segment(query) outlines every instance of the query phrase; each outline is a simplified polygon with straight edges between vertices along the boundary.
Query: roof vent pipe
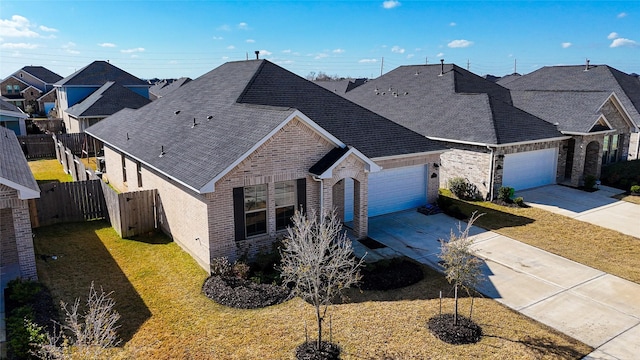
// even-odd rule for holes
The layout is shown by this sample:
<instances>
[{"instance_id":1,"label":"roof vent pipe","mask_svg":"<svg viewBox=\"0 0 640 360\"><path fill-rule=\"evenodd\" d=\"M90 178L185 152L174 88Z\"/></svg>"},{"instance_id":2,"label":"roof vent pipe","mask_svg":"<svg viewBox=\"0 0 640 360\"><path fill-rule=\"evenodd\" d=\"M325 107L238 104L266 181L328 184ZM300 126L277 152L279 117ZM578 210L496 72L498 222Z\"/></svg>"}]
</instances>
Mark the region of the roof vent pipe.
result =
<instances>
[{"instance_id":1,"label":"roof vent pipe","mask_svg":"<svg viewBox=\"0 0 640 360\"><path fill-rule=\"evenodd\" d=\"M444 59L440 59L441 65L441 71L439 75L439 76L443 76L444 70Z\"/></svg>"},{"instance_id":2,"label":"roof vent pipe","mask_svg":"<svg viewBox=\"0 0 640 360\"><path fill-rule=\"evenodd\" d=\"M259 53L261 52L257 50L255 51L254 52L256 56L256 60L260 59L259 58Z\"/></svg>"},{"instance_id":3,"label":"roof vent pipe","mask_svg":"<svg viewBox=\"0 0 640 360\"><path fill-rule=\"evenodd\" d=\"M585 70L583 71L587 71L589 70L589 66L590 60L588 59L586 59L586 63Z\"/></svg>"}]
</instances>

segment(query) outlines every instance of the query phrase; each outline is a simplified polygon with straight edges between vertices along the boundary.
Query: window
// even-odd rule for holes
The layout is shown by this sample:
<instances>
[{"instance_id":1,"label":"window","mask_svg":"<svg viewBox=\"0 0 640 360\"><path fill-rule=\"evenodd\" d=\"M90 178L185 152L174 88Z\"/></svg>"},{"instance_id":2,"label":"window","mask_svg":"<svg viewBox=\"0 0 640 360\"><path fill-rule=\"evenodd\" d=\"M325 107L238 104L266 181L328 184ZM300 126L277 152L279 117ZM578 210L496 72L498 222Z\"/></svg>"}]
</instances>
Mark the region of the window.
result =
<instances>
[{"instance_id":1,"label":"window","mask_svg":"<svg viewBox=\"0 0 640 360\"><path fill-rule=\"evenodd\" d=\"M618 158L619 137L619 135L618 134L612 136L612 139L610 144L611 148L610 153L611 159L610 157L610 162L617 162Z\"/></svg>"},{"instance_id":2,"label":"window","mask_svg":"<svg viewBox=\"0 0 640 360\"><path fill-rule=\"evenodd\" d=\"M13 93L12 92L12 85L7 85L6 88L6 92L9 94Z\"/></svg>"},{"instance_id":3,"label":"window","mask_svg":"<svg viewBox=\"0 0 640 360\"><path fill-rule=\"evenodd\" d=\"M287 228L291 223L291 218L294 214L296 206L296 181L291 181L279 182L275 183L275 206L276 226L276 230L281 230Z\"/></svg>"},{"instance_id":4,"label":"window","mask_svg":"<svg viewBox=\"0 0 640 360\"><path fill-rule=\"evenodd\" d=\"M14 93L18 94L20 91L20 86L18 85L14 85L13 87Z\"/></svg>"},{"instance_id":5,"label":"window","mask_svg":"<svg viewBox=\"0 0 640 360\"><path fill-rule=\"evenodd\" d=\"M618 160L619 149L621 137L617 134L615 135L609 135L604 137L603 145L602 164L607 164L617 162Z\"/></svg>"},{"instance_id":6,"label":"window","mask_svg":"<svg viewBox=\"0 0 640 360\"><path fill-rule=\"evenodd\" d=\"M127 181L126 161L125 155L123 153L121 156L122 174L123 178L123 182L126 183Z\"/></svg>"},{"instance_id":7,"label":"window","mask_svg":"<svg viewBox=\"0 0 640 360\"><path fill-rule=\"evenodd\" d=\"M244 187L244 202L245 224L245 233L246 237L267 233L267 187L266 183L261 185L250 186Z\"/></svg>"},{"instance_id":8,"label":"window","mask_svg":"<svg viewBox=\"0 0 640 360\"><path fill-rule=\"evenodd\" d=\"M137 171L137 178L138 186L139 188L143 187L142 176L142 170L141 163L139 162L136 163Z\"/></svg>"}]
</instances>

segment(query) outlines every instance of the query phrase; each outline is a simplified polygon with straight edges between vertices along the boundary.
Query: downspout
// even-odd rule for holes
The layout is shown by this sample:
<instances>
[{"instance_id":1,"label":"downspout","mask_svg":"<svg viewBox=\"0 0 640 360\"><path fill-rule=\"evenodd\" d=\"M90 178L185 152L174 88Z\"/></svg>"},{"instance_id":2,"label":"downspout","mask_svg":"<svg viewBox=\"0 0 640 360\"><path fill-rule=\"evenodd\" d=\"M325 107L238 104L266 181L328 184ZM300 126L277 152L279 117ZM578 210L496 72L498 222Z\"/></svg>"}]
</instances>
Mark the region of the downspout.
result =
<instances>
[{"instance_id":1,"label":"downspout","mask_svg":"<svg viewBox=\"0 0 640 360\"><path fill-rule=\"evenodd\" d=\"M489 179L490 193L489 191L490 196L489 201L492 201L494 196L494 162L495 158L494 149L488 145L485 147L491 151L490 158L490 163L489 170L490 170L489 175Z\"/></svg>"},{"instance_id":2,"label":"downspout","mask_svg":"<svg viewBox=\"0 0 640 360\"><path fill-rule=\"evenodd\" d=\"M324 220L323 207L324 209L323 202L323 182L322 178L316 177L318 176L313 175L312 177L314 181L316 181L320 183L320 221L322 224Z\"/></svg>"}]
</instances>

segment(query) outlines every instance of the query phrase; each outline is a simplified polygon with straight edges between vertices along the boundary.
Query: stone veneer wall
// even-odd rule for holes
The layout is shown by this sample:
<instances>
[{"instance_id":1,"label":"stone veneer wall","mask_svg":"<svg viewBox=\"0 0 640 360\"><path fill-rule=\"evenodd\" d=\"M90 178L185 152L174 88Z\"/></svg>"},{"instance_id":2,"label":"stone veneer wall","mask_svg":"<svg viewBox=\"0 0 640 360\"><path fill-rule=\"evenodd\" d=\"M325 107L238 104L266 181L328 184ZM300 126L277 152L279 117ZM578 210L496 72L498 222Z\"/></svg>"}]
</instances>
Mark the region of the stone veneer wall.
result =
<instances>
[{"instance_id":1,"label":"stone veneer wall","mask_svg":"<svg viewBox=\"0 0 640 360\"><path fill-rule=\"evenodd\" d=\"M17 190L4 185L0 185L0 224L1 248L3 253L0 258L0 266L7 265L17 260L20 267L20 277L27 279L37 279L37 275L33 243L33 239L29 214L28 200L19 200Z\"/></svg>"}]
</instances>

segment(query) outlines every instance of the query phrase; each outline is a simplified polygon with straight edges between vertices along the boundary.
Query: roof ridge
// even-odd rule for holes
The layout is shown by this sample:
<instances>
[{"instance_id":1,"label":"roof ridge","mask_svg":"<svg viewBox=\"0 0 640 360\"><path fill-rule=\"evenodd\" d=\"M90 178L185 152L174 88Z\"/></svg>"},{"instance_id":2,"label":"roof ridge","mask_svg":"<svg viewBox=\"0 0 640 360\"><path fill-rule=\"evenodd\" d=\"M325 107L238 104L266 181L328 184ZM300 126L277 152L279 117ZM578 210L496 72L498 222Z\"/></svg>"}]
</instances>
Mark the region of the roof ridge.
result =
<instances>
[{"instance_id":1,"label":"roof ridge","mask_svg":"<svg viewBox=\"0 0 640 360\"><path fill-rule=\"evenodd\" d=\"M263 59L262 59L260 64L256 70L255 70L253 75L251 78L244 87L242 92L241 93L235 101L237 103L244 103L243 99L252 86L255 82L259 75L262 71L267 61Z\"/></svg>"}]
</instances>

